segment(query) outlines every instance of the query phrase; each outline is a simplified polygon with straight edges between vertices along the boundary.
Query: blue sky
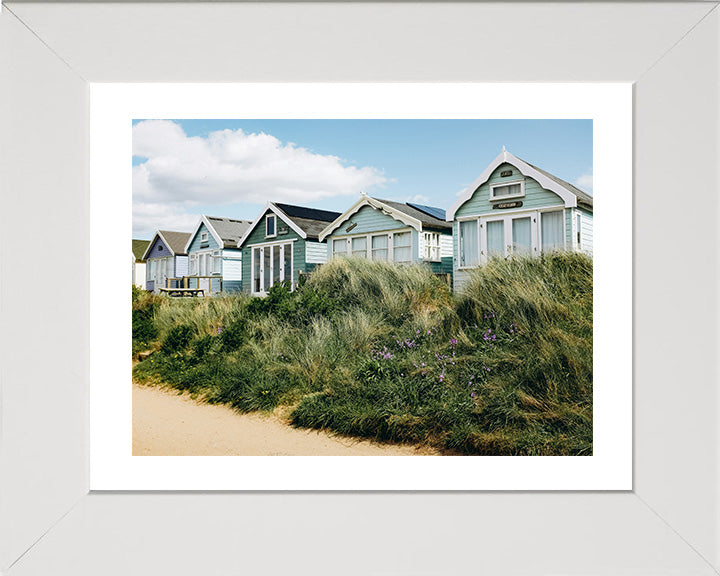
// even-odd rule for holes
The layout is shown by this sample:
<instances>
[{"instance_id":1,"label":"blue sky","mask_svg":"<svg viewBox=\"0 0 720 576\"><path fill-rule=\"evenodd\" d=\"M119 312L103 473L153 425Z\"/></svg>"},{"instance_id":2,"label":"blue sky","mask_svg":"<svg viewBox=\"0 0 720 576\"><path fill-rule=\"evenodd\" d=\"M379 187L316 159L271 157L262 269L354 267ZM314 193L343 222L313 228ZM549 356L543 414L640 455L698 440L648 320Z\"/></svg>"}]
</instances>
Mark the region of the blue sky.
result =
<instances>
[{"instance_id":1,"label":"blue sky","mask_svg":"<svg viewBox=\"0 0 720 576\"><path fill-rule=\"evenodd\" d=\"M513 154L592 193L592 120L134 120L133 125L133 235L137 238L150 238L156 229L191 230L200 213L253 220L268 199L344 212L358 197L362 190L376 197L402 201L413 201L448 209L463 189L472 183L505 146Z\"/></svg>"}]
</instances>

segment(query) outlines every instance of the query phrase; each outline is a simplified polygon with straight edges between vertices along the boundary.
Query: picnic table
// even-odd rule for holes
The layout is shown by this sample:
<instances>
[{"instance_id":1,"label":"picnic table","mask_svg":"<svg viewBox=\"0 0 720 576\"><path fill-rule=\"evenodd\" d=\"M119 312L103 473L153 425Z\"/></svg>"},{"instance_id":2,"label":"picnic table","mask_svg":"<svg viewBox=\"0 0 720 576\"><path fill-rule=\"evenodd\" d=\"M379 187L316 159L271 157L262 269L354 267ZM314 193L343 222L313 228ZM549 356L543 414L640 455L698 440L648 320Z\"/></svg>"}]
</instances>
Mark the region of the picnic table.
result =
<instances>
[{"instance_id":1,"label":"picnic table","mask_svg":"<svg viewBox=\"0 0 720 576\"><path fill-rule=\"evenodd\" d=\"M162 293L167 293L168 296L175 297L182 297L189 296L193 297L200 296L204 296L204 289L200 288L161 288L158 290Z\"/></svg>"}]
</instances>

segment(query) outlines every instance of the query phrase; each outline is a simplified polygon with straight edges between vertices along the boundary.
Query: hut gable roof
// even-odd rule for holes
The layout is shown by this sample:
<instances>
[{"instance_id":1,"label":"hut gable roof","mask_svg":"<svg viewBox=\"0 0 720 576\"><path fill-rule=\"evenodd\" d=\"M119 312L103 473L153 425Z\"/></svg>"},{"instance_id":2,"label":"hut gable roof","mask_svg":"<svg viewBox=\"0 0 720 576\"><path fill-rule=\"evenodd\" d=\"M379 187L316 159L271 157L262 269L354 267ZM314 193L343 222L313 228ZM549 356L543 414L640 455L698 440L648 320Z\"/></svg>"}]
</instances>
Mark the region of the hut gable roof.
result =
<instances>
[{"instance_id":1,"label":"hut gable roof","mask_svg":"<svg viewBox=\"0 0 720 576\"><path fill-rule=\"evenodd\" d=\"M525 176L530 177L537 181L542 187L555 193L564 201L565 207L575 207L580 203L592 208L593 204L593 196L571 184L537 167L526 162L504 149L484 171L460 196L447 213L447 220L452 222L458 209L473 196L477 189L489 179L494 171L500 164L507 163L513 165Z\"/></svg>"},{"instance_id":2,"label":"hut gable roof","mask_svg":"<svg viewBox=\"0 0 720 576\"><path fill-rule=\"evenodd\" d=\"M185 247L192 234L183 232L163 230L158 230L153 238L153 240L149 242L142 259L146 259L152 248L159 238L167 248L171 251L172 255L186 255L187 253Z\"/></svg>"},{"instance_id":3,"label":"hut gable roof","mask_svg":"<svg viewBox=\"0 0 720 576\"><path fill-rule=\"evenodd\" d=\"M282 203L268 202L238 242L236 246L241 247L253 231L263 220L265 215L270 211L287 224L303 239L317 240L320 233L328 224L341 214L336 212Z\"/></svg>"},{"instance_id":4,"label":"hut gable roof","mask_svg":"<svg viewBox=\"0 0 720 576\"><path fill-rule=\"evenodd\" d=\"M319 237L321 242L344 222L363 207L369 206L386 214L414 228L419 232L425 226L450 230L451 226L444 218L444 211L438 208L414 204L379 199L364 195L322 231Z\"/></svg>"},{"instance_id":5,"label":"hut gable roof","mask_svg":"<svg viewBox=\"0 0 720 576\"><path fill-rule=\"evenodd\" d=\"M236 248L239 240L251 225L253 223L249 220L241 220L222 217L206 216L206 223L214 232L219 244L226 248Z\"/></svg>"},{"instance_id":6,"label":"hut gable roof","mask_svg":"<svg viewBox=\"0 0 720 576\"><path fill-rule=\"evenodd\" d=\"M144 260L144 256L147 249L150 244L149 240L132 239L132 251L136 261L140 261Z\"/></svg>"}]
</instances>

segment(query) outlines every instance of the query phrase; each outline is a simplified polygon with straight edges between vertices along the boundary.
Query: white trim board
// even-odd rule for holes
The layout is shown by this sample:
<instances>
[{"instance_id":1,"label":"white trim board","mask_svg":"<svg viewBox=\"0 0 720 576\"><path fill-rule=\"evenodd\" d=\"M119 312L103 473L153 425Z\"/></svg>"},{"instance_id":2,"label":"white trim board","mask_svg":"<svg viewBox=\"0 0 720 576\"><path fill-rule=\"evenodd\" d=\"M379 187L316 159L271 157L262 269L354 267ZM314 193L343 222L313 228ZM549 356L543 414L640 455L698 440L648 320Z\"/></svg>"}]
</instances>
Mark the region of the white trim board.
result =
<instances>
[{"instance_id":1,"label":"white trim board","mask_svg":"<svg viewBox=\"0 0 720 576\"><path fill-rule=\"evenodd\" d=\"M365 206L369 206L405 224L410 226L419 232L423 229L421 221L402 212L374 198L364 195L358 200L352 206L331 223L320 233L319 238L321 242L345 221Z\"/></svg>"},{"instance_id":2,"label":"white trim board","mask_svg":"<svg viewBox=\"0 0 720 576\"><path fill-rule=\"evenodd\" d=\"M268 201L266 204L245 233L240 239L237 244L238 248L242 248L244 243L258 225L265 215L269 209L299 235L302 239L306 239L307 237L306 233L300 228L280 209L272 202ZM278 225L276 220L276 234L273 238L277 236Z\"/></svg>"},{"instance_id":3,"label":"white trim board","mask_svg":"<svg viewBox=\"0 0 720 576\"><path fill-rule=\"evenodd\" d=\"M452 221L458 209L466 202L471 199L477 189L487 181L498 166L505 163L513 165L525 176L535 179L542 187L555 193L564 201L566 208L577 207L577 196L569 190L543 174L522 160L516 157L507 150L503 150L471 185L460 195L458 199L446 213L446 221ZM492 201L501 201L502 198L491 198ZM506 183L509 184L518 183L518 181ZM507 184L504 182L498 186ZM524 197L524 182L523 185L523 193Z\"/></svg>"},{"instance_id":4,"label":"white trim board","mask_svg":"<svg viewBox=\"0 0 720 576\"><path fill-rule=\"evenodd\" d=\"M266 572L264 558L275 553L276 541L292 541L296 553L277 557L276 571L318 575L333 574L361 544L374 550L345 569L350 576L377 572L378 564L398 573L463 573L481 566L494 574L713 575L718 562L717 449L717 396L713 395L715 355L717 318L693 327L693 340L675 340L667 362L655 361L668 310L684 323L694 316L695 307L716 301L716 226L702 226L703 241L678 261L682 274L667 275L656 249L656 229L673 217L657 201L673 204L683 161L717 164L709 154L717 148L717 12L704 19L716 2L614 3L608 4L409 4L388 9L380 5L348 6L349 20L334 5L194 6L9 3L0 15L0 77L12 90L0 92L0 112L8 129L0 132L9 171L3 173L3 185L18 192L4 197L7 214L33 211L40 193L46 213L57 207L45 230L67 240L67 254L82 272L78 283L54 288L64 307L46 299L43 286L27 286L24 295L33 308L5 306L2 320L16 327L2 336L3 479L3 512L0 516L0 570L15 576L61 573L79 575L221 572L238 563L237 542L244 542L257 552L242 559L247 572ZM86 450L87 305L87 87L83 81L275 81L288 78L310 81L322 79L443 81L534 80L636 81L636 142L643 155L636 160L636 390L636 493L530 494L213 494L87 494ZM474 44L476 22L518 20L522 40L504 48L504 58L486 59ZM698 431L691 444L660 421L677 397L670 387L680 381L695 402L692 410L671 409L679 426ZM452 517L453 531L431 530L434 544L405 559L397 557L397 547L413 547L427 525L438 525ZM47 379L40 363L28 364L22 329L38 319L33 341L46 348ZM690 176L700 198L713 207L718 174L708 170ZM236 522L238 516L261 518L273 512L309 522L301 534L281 524ZM267 22L277 27L279 45L272 51L246 49L263 45ZM0 233L21 238L25 233L21 219L7 219ZM309 557L315 535L328 532L327 554ZM188 525L205 526L195 534L196 546L177 549ZM686 284L693 269L701 295L688 302ZM554 544L552 535L570 525L562 552ZM396 518L391 530L377 527L376 517L391 514ZM238 12L248 35L217 32L236 25ZM327 524L349 518L343 531L327 532ZM457 547L475 550L473 555L447 555L444 550ZM0 268L8 268L12 254L0 251ZM4 305L13 295L7 283L0 285ZM155 534L151 548L138 523ZM678 366L672 360L687 355L693 362ZM435 43L424 42L427 29L433 29ZM44 402L36 403L37 390L44 392ZM62 159L54 142L63 141ZM703 258L703 268L688 267ZM512 544L522 542L524 555Z\"/></svg>"},{"instance_id":5,"label":"white trim board","mask_svg":"<svg viewBox=\"0 0 720 576\"><path fill-rule=\"evenodd\" d=\"M210 223L206 215L201 215L193 231L190 236L188 241L185 247L185 252L189 254L189 250L191 245L201 226L204 224L210 233L216 241L220 250L224 249L224 243L222 239L217 233L214 228Z\"/></svg>"}]
</instances>

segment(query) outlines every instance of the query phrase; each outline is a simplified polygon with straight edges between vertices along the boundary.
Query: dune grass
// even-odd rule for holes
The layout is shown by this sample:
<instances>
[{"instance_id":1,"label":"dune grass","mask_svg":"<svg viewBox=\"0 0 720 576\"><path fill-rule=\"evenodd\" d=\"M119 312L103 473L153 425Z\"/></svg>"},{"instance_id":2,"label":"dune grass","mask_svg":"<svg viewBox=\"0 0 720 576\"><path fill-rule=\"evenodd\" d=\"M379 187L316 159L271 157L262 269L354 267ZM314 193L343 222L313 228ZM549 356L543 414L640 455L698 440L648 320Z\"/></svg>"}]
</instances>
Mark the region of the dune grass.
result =
<instances>
[{"instance_id":1,"label":"dune grass","mask_svg":"<svg viewBox=\"0 0 720 576\"><path fill-rule=\"evenodd\" d=\"M425 443L448 453L502 455L592 455L592 259L581 254L562 253L534 259L495 260L477 270L458 296L424 266L402 266L352 259L335 260L319 268L295 293L276 285L264 299L241 295L221 298L177 300L166 298L148 300L158 350L134 368L138 380L160 382L204 396L207 401L226 403L241 411L269 410L287 405L291 424L384 441Z\"/></svg>"}]
</instances>

